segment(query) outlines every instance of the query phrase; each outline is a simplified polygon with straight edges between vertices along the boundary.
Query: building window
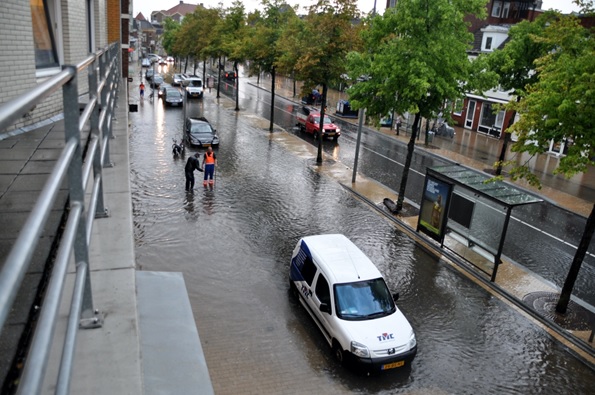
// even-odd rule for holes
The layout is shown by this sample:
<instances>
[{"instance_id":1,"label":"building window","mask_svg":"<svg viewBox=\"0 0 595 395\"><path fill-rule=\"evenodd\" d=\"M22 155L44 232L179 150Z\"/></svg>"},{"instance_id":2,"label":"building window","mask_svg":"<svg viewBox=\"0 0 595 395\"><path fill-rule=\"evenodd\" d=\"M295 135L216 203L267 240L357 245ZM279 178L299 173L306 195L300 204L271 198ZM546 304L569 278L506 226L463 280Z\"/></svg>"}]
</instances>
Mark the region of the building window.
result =
<instances>
[{"instance_id":1,"label":"building window","mask_svg":"<svg viewBox=\"0 0 595 395\"><path fill-rule=\"evenodd\" d=\"M497 137L499 137L502 129L505 114L505 110L501 110L494 114L494 109L491 102L483 102L482 106L479 129Z\"/></svg>"},{"instance_id":2,"label":"building window","mask_svg":"<svg viewBox=\"0 0 595 395\"><path fill-rule=\"evenodd\" d=\"M494 1L493 4L491 16L499 18L501 14L502 6L502 1Z\"/></svg>"},{"instance_id":3,"label":"building window","mask_svg":"<svg viewBox=\"0 0 595 395\"><path fill-rule=\"evenodd\" d=\"M508 2L506 2L503 4L502 13L501 17L504 18L508 18L509 14L510 7L510 3Z\"/></svg>"},{"instance_id":4,"label":"building window","mask_svg":"<svg viewBox=\"0 0 595 395\"><path fill-rule=\"evenodd\" d=\"M54 0L30 0L32 19L33 36L34 40L36 68L41 69L50 68L59 66L59 61L55 37L54 38L53 23L55 21L54 14Z\"/></svg>"},{"instance_id":5,"label":"building window","mask_svg":"<svg viewBox=\"0 0 595 395\"><path fill-rule=\"evenodd\" d=\"M462 113L464 106L464 99L462 98L457 98L452 105L452 110L454 115L456 115L460 116Z\"/></svg>"},{"instance_id":6,"label":"building window","mask_svg":"<svg viewBox=\"0 0 595 395\"><path fill-rule=\"evenodd\" d=\"M486 37L485 46L484 50L491 50L492 46L492 37Z\"/></svg>"},{"instance_id":7,"label":"building window","mask_svg":"<svg viewBox=\"0 0 595 395\"><path fill-rule=\"evenodd\" d=\"M94 0L87 0L87 12L88 46L88 50L90 54L95 52L95 8Z\"/></svg>"}]
</instances>

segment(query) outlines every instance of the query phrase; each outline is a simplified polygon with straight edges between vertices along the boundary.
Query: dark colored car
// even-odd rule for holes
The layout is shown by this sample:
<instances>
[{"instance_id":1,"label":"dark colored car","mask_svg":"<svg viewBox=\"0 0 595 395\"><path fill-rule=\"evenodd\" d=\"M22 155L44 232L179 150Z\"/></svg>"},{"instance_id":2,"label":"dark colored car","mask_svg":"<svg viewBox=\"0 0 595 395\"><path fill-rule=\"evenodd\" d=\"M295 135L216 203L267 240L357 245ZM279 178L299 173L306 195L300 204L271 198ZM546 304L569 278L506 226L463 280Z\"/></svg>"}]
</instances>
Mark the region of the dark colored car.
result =
<instances>
[{"instance_id":1,"label":"dark colored car","mask_svg":"<svg viewBox=\"0 0 595 395\"><path fill-rule=\"evenodd\" d=\"M162 83L159 88L158 96L161 98L165 96L165 90L169 88L172 88L172 86L166 83Z\"/></svg>"},{"instance_id":2,"label":"dark colored car","mask_svg":"<svg viewBox=\"0 0 595 395\"><path fill-rule=\"evenodd\" d=\"M185 138L188 144L195 146L204 147L212 146L216 148L219 144L219 139L216 133L206 118L202 117L196 118L190 117L185 120Z\"/></svg>"},{"instance_id":3,"label":"dark colored car","mask_svg":"<svg viewBox=\"0 0 595 395\"><path fill-rule=\"evenodd\" d=\"M163 77L161 75L157 74L155 74L151 80L151 87L155 89L159 87L164 81Z\"/></svg>"},{"instance_id":4,"label":"dark colored car","mask_svg":"<svg viewBox=\"0 0 595 395\"><path fill-rule=\"evenodd\" d=\"M179 90L175 88L171 87L169 87L164 90L163 97L163 104L166 106L183 106L183 97Z\"/></svg>"},{"instance_id":5,"label":"dark colored car","mask_svg":"<svg viewBox=\"0 0 595 395\"><path fill-rule=\"evenodd\" d=\"M148 82L149 80L150 82L154 75L155 74L154 69L149 69L146 71L145 78Z\"/></svg>"},{"instance_id":6,"label":"dark colored car","mask_svg":"<svg viewBox=\"0 0 595 395\"><path fill-rule=\"evenodd\" d=\"M223 78L227 80L235 80L237 77L237 73L236 75L235 71L224 71L223 74Z\"/></svg>"}]
</instances>

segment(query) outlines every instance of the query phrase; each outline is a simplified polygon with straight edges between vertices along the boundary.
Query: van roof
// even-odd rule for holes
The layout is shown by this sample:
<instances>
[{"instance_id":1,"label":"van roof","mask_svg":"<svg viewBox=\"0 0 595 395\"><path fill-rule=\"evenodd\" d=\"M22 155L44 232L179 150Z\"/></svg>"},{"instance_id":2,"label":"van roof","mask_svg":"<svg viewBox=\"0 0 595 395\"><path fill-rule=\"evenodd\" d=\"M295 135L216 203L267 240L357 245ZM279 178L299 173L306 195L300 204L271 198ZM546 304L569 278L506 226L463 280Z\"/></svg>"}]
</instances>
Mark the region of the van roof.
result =
<instances>
[{"instance_id":1,"label":"van roof","mask_svg":"<svg viewBox=\"0 0 595 395\"><path fill-rule=\"evenodd\" d=\"M352 242L348 238L341 234L329 234L325 235L306 236L302 239L307 245L315 261L319 264L321 269L327 276L329 282L333 284L367 280L382 277L382 275L371 260Z\"/></svg>"}]
</instances>

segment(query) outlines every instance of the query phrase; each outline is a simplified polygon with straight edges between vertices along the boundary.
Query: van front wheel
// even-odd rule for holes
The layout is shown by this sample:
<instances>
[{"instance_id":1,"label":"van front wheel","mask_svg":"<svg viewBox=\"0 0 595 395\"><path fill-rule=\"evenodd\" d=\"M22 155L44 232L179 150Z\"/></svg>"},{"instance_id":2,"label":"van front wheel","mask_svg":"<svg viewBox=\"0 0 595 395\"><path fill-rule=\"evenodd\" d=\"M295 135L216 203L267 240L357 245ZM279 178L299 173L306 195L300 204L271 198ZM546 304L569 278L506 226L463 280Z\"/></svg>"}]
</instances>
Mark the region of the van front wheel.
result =
<instances>
[{"instance_id":1,"label":"van front wheel","mask_svg":"<svg viewBox=\"0 0 595 395\"><path fill-rule=\"evenodd\" d=\"M343 365L345 361L344 362L345 357L344 352L339 344L335 341L334 343L333 352L337 361L342 365Z\"/></svg>"}]
</instances>

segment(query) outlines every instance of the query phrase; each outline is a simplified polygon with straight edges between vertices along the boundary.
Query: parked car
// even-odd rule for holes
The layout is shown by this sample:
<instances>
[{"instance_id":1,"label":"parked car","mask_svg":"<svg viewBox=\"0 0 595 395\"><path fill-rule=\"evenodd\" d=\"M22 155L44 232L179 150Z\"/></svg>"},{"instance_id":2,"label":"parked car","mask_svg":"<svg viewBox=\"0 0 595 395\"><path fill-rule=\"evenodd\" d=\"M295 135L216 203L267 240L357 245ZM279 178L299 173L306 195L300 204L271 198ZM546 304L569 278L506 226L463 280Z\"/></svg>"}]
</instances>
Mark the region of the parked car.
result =
<instances>
[{"instance_id":1,"label":"parked car","mask_svg":"<svg viewBox=\"0 0 595 395\"><path fill-rule=\"evenodd\" d=\"M212 146L215 147L219 145L219 139L216 132L212 127L206 118L202 117L196 118L190 117L185 120L185 138L188 144L195 146L204 147Z\"/></svg>"},{"instance_id":2,"label":"parked car","mask_svg":"<svg viewBox=\"0 0 595 395\"><path fill-rule=\"evenodd\" d=\"M224 71L223 74L224 79L229 80L235 80L237 77L237 73L236 75L235 71Z\"/></svg>"},{"instance_id":3,"label":"parked car","mask_svg":"<svg viewBox=\"0 0 595 395\"><path fill-rule=\"evenodd\" d=\"M175 86L181 86L186 76L183 74L174 74L173 77L172 85Z\"/></svg>"},{"instance_id":4,"label":"parked car","mask_svg":"<svg viewBox=\"0 0 595 395\"><path fill-rule=\"evenodd\" d=\"M154 69L149 69L146 71L145 78L148 82L149 80L150 82L154 75L155 74Z\"/></svg>"},{"instance_id":5,"label":"parked car","mask_svg":"<svg viewBox=\"0 0 595 395\"><path fill-rule=\"evenodd\" d=\"M161 75L157 74L155 74L151 80L150 86L155 89L157 89L164 81L163 77Z\"/></svg>"},{"instance_id":6,"label":"parked car","mask_svg":"<svg viewBox=\"0 0 595 395\"><path fill-rule=\"evenodd\" d=\"M289 284L291 292L295 295L318 327L331 348L337 360L343 364L356 364L368 372L385 370L409 366L417 353L417 343L413 328L394 302L398 299L398 293L392 295L383 277L372 261L352 242L342 234L328 234L304 237L297 242L292 255L289 271Z\"/></svg>"},{"instance_id":7,"label":"parked car","mask_svg":"<svg viewBox=\"0 0 595 395\"><path fill-rule=\"evenodd\" d=\"M151 53L147 55L147 58L151 61L149 62L154 63L159 60L159 55Z\"/></svg>"},{"instance_id":8,"label":"parked car","mask_svg":"<svg viewBox=\"0 0 595 395\"><path fill-rule=\"evenodd\" d=\"M172 87L167 87L164 91L162 99L165 106L183 106L183 97L181 92L177 89Z\"/></svg>"},{"instance_id":9,"label":"parked car","mask_svg":"<svg viewBox=\"0 0 595 395\"><path fill-rule=\"evenodd\" d=\"M151 66L151 61L147 58L143 58L141 62L141 66L143 67L147 67L147 68Z\"/></svg>"}]
</instances>

